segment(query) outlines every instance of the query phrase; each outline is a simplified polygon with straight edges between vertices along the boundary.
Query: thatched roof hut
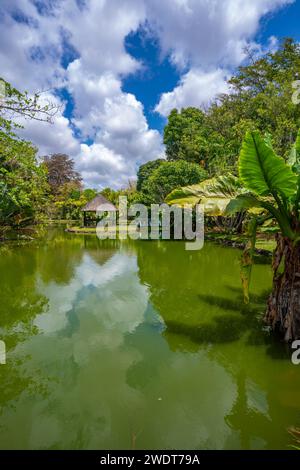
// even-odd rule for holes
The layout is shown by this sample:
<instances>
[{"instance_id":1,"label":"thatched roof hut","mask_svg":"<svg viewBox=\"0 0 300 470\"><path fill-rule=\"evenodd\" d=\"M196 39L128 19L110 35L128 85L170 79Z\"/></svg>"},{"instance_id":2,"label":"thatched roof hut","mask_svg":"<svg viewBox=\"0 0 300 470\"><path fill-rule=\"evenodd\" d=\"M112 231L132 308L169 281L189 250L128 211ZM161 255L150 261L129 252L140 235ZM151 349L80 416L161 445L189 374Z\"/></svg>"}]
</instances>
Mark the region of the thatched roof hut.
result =
<instances>
[{"instance_id":1,"label":"thatched roof hut","mask_svg":"<svg viewBox=\"0 0 300 470\"><path fill-rule=\"evenodd\" d=\"M99 194L92 200L85 205L81 210L83 212L84 216L84 226L85 226L89 225L91 221L92 222L96 220L96 216L97 211L112 212L117 212L117 208L101 194ZM88 212L89 213L94 213L95 217L87 217Z\"/></svg>"},{"instance_id":2,"label":"thatched roof hut","mask_svg":"<svg viewBox=\"0 0 300 470\"><path fill-rule=\"evenodd\" d=\"M99 210L101 210L109 212L116 212L117 208L102 195L97 195L94 199L89 202L82 208L82 212L95 212Z\"/></svg>"}]
</instances>

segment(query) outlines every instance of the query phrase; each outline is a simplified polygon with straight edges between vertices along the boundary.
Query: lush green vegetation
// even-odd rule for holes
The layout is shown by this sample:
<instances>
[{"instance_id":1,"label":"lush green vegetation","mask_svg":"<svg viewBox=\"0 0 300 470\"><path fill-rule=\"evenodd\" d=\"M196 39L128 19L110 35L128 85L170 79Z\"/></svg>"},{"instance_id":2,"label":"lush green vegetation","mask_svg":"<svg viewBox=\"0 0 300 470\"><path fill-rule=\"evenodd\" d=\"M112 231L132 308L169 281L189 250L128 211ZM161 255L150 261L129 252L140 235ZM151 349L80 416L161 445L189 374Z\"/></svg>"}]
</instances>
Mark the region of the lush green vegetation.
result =
<instances>
[{"instance_id":1,"label":"lush green vegetation","mask_svg":"<svg viewBox=\"0 0 300 470\"><path fill-rule=\"evenodd\" d=\"M16 139L0 130L0 192L1 196L0 213L0 225L2 231L9 226L16 227L25 225L40 217L42 213L42 207L45 202L47 187L46 172L42 166L37 164L36 156L37 150L28 142Z\"/></svg>"},{"instance_id":2,"label":"lush green vegetation","mask_svg":"<svg viewBox=\"0 0 300 470\"><path fill-rule=\"evenodd\" d=\"M232 175L216 177L194 186L184 187L169 194L167 200L170 204L197 203L202 203L208 215L231 215L238 212L249 211L248 219L249 241L243 255L241 272L246 301L249 301L249 284L252 267L252 261L255 248L257 227L270 219L278 224L277 243L273 261L274 279L273 291L269 300L266 316L266 320L273 328L277 328L283 333L286 341L300 336L300 314L299 310L300 288L299 278L300 266L300 221L299 214L300 192L300 133L290 152L289 164L285 163L284 159L277 156L271 144L269 137L264 139L256 131L247 133L243 143L239 159L239 178Z\"/></svg>"},{"instance_id":3,"label":"lush green vegetation","mask_svg":"<svg viewBox=\"0 0 300 470\"><path fill-rule=\"evenodd\" d=\"M195 162L205 166L211 174L219 174L230 169L237 171L237 159L245 133L250 130L259 130L263 133L272 133L274 149L279 155L288 156L289 149L296 137L300 124L300 107L292 102L293 89L291 84L299 77L300 61L300 48L292 39L286 39L276 53L270 53L255 61L249 53L248 66L240 67L238 73L228 81L232 92L222 96L205 112L192 108L182 110L180 114L175 110L171 112L164 134L167 158L171 160L182 159Z\"/></svg>"},{"instance_id":4,"label":"lush green vegetation","mask_svg":"<svg viewBox=\"0 0 300 470\"><path fill-rule=\"evenodd\" d=\"M297 135L300 124L300 106L293 102L293 81L297 79L300 67L300 46L291 39L286 39L277 51L256 59L249 53L248 62L228 81L232 92L221 96L205 111L194 108L171 111L164 132L166 159L161 158L141 165L137 173L137 182L129 182L128 187L118 189L104 188L101 193L113 203L117 205L119 195L126 195L130 204L134 202L141 202L146 204L167 202L181 204L185 202L202 202L210 219L206 226L227 232L249 234L249 240L242 261L242 278L246 301L249 301L249 284L257 230L260 226L276 234L277 244L274 259L274 284L265 320L274 328L278 327L287 339L300 336L300 316L298 306L300 302L299 271L300 209L300 139ZM28 118L50 121L55 109L50 103L43 107L39 105L39 96L29 97L27 93L21 93L5 82L7 99L0 104L0 167L1 179L0 224L2 232L10 228L17 228L46 219L81 220L81 208L97 194L96 189L84 189L79 175L71 158L63 153L37 158L37 151L32 144L18 138L18 127L14 122L14 115L22 115Z\"/></svg>"},{"instance_id":5,"label":"lush green vegetation","mask_svg":"<svg viewBox=\"0 0 300 470\"><path fill-rule=\"evenodd\" d=\"M68 155L62 154L54 154L43 158L43 165L46 171L49 189L48 202L48 215L51 219L66 220L79 220L81 217L81 208L96 196L97 191L92 189L83 189L82 184L81 175L74 169L75 163Z\"/></svg>"},{"instance_id":6,"label":"lush green vegetation","mask_svg":"<svg viewBox=\"0 0 300 470\"><path fill-rule=\"evenodd\" d=\"M292 39L286 39L275 53L269 53L256 60L249 54L247 65L239 68L238 72L229 81L232 93L220 96L206 111L193 108L172 111L164 130L164 140L166 152L166 160L160 158L142 165L137 172L137 183L129 182L128 187L119 189L104 188L101 193L116 205L120 194L127 195L129 203L140 202L147 204L163 202L168 193L180 187L199 183L206 179L229 173L238 176L238 157L243 139L247 131L259 130L263 134L271 134L273 149L287 160L290 147L295 138L300 127L300 107L292 102L292 83L298 76L300 65L300 47ZM22 93L15 89L6 82L6 99L0 105L0 143L1 199L0 208L1 230L5 227L17 227L38 222L42 216L54 219L81 219L80 209L98 193L95 189L83 189L80 176L75 170L73 160L63 153L47 156L39 160L37 156L37 151L32 144L17 137L18 127L14 122L14 116L19 115L50 122L57 109L50 103L41 107L38 94L31 99L26 92ZM216 218L214 224L239 229L241 220L235 219L229 225Z\"/></svg>"},{"instance_id":7,"label":"lush green vegetation","mask_svg":"<svg viewBox=\"0 0 300 470\"><path fill-rule=\"evenodd\" d=\"M169 192L171 184L174 190L182 185L179 181L188 177L189 170L196 167L180 166L183 162L190 165L197 165L199 182L205 178L205 171L209 178L229 173L238 176L238 157L246 131L258 130L264 135L272 135L272 145L275 152L288 160L291 146L295 140L300 126L300 107L292 101L293 90L292 83L298 77L300 65L300 46L291 39L286 39L275 53L269 53L255 61L249 52L248 65L239 68L237 74L228 81L232 92L221 96L205 111L194 108L183 109L179 111L175 109L171 112L164 130L164 139L167 162L160 159L141 165L137 175L136 198L144 202L160 202L163 195ZM185 185L191 185L190 181Z\"/></svg>"},{"instance_id":8,"label":"lush green vegetation","mask_svg":"<svg viewBox=\"0 0 300 470\"><path fill-rule=\"evenodd\" d=\"M34 119L49 120L55 110L51 105L43 107L38 105L37 101L38 97L29 98L27 94L23 94L11 87L8 83L4 82L6 90L6 98L0 102L0 235L12 227L18 228L38 220L42 217L42 208L45 203L48 188L45 169L37 162L37 149L29 142L19 139L16 134L18 127L14 122L11 116L21 115Z\"/></svg>"},{"instance_id":9,"label":"lush green vegetation","mask_svg":"<svg viewBox=\"0 0 300 470\"><path fill-rule=\"evenodd\" d=\"M207 173L203 168L196 164L185 161L166 161L159 160L152 162L150 162L141 167L139 171L145 173L145 166L148 174L142 178L142 183L138 178L138 184L141 189L138 196L141 201L145 203L162 203L167 195L169 193L174 189L184 185L195 184L203 180L207 177ZM153 165L151 168L149 164Z\"/></svg>"}]
</instances>

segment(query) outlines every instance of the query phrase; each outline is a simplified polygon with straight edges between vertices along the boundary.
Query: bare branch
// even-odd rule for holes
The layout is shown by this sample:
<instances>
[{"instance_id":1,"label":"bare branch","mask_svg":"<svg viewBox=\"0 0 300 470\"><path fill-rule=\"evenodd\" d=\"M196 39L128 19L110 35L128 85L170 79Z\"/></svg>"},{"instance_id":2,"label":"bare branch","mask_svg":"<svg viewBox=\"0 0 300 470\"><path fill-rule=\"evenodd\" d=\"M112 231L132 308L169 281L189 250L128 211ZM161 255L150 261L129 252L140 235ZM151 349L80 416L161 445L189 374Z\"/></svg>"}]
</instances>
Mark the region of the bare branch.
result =
<instances>
[{"instance_id":1,"label":"bare branch","mask_svg":"<svg viewBox=\"0 0 300 470\"><path fill-rule=\"evenodd\" d=\"M27 92L22 93L12 87L9 83L2 79L0 79L2 86L2 91L0 103L0 116L4 119L8 118L11 119L18 116L22 116L28 119L30 119L52 123L55 116L62 107L55 104L48 100L41 100L41 96L43 92L36 93L32 96L29 96Z\"/></svg>"}]
</instances>

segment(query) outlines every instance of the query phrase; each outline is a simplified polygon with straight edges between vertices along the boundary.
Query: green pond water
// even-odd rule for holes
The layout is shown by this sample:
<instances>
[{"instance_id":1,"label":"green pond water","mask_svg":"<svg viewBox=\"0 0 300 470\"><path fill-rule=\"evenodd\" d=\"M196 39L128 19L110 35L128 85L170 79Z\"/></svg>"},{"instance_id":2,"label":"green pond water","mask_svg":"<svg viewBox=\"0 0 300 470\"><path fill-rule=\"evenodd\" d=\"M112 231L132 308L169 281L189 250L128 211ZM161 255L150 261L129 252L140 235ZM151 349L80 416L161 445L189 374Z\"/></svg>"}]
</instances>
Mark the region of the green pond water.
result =
<instances>
[{"instance_id":1,"label":"green pond water","mask_svg":"<svg viewBox=\"0 0 300 470\"><path fill-rule=\"evenodd\" d=\"M207 243L202 251L186 252L184 242L132 241L99 241L96 237L68 234L60 230L50 230L46 240L25 246L2 249L0 257L0 338L6 342L7 364L0 366L0 448L7 449L242 449L286 449L293 441L287 430L292 426L300 426L300 368L291 364L289 353L283 345L274 341L262 327L261 317L271 282L271 268L264 259L259 259L253 271L252 302L247 307L243 303L239 277L239 263L240 251Z\"/></svg>"}]
</instances>

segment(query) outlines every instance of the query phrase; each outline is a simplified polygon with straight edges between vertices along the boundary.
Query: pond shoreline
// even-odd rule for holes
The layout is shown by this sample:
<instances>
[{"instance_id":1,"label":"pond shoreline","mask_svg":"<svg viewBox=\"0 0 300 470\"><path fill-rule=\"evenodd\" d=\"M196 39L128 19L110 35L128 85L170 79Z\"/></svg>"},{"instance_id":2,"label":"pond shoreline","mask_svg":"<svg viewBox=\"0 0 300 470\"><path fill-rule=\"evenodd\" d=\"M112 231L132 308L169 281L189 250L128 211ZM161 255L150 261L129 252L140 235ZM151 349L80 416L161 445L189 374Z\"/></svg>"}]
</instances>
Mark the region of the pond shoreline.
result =
<instances>
[{"instance_id":1,"label":"pond shoreline","mask_svg":"<svg viewBox=\"0 0 300 470\"><path fill-rule=\"evenodd\" d=\"M244 250L246 246L246 242L233 240L223 237L217 238L208 234L205 236L206 240L214 242L223 245L221 246L226 246L239 249ZM273 253L273 250L270 246L270 249L260 248L255 247L255 254L263 256L266 256L271 257ZM267 238L266 241L270 241Z\"/></svg>"},{"instance_id":2,"label":"pond shoreline","mask_svg":"<svg viewBox=\"0 0 300 470\"><path fill-rule=\"evenodd\" d=\"M226 234L217 234L209 232L205 234L205 240L224 246L226 246L242 250L246 247L246 241L239 238L233 238L234 236ZM3 246L7 244L12 243L18 242L23 245L27 244L39 239L39 237L35 237L22 233L17 233L13 238L1 236L0 239L0 246ZM267 237L262 237L258 240L261 241L263 245L270 245L266 248L255 247L255 253L257 255L271 257L274 249L274 242ZM65 228L64 232L80 235L96 235L96 229L87 227L83 228L74 226L76 227L69 227ZM53 221L50 225L54 225ZM55 222L58 223L60 226L60 222ZM22 231L24 232L24 228Z\"/></svg>"},{"instance_id":3,"label":"pond shoreline","mask_svg":"<svg viewBox=\"0 0 300 470\"><path fill-rule=\"evenodd\" d=\"M204 238L208 241L214 242L223 246L226 246L243 250L245 249L246 243L245 241L232 239L230 235L226 235L226 234L218 236L215 234L210 233L206 233ZM271 241L266 237L261 237L260 241L261 240L268 244L270 244L270 248L255 248L255 254L263 256L271 257L273 252L274 246L272 246L272 239ZM66 232L75 234L92 235L96 235L96 229L87 227L83 228L77 227L69 227L65 229Z\"/></svg>"}]
</instances>

